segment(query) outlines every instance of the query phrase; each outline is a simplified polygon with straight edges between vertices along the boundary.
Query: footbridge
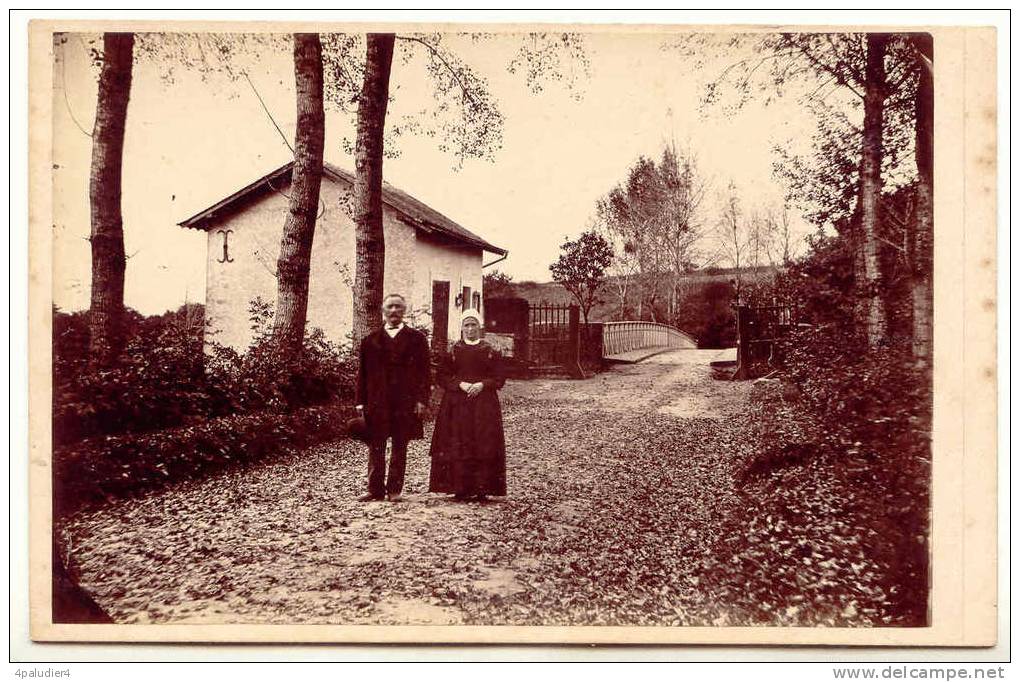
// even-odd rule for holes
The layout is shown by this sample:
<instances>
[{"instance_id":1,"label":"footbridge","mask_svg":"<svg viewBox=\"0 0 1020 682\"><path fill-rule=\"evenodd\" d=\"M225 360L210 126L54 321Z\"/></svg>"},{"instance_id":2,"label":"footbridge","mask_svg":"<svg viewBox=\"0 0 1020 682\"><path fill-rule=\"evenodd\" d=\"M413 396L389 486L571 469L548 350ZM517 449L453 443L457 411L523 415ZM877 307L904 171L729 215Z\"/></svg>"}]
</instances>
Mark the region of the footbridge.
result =
<instances>
[{"instance_id":1,"label":"footbridge","mask_svg":"<svg viewBox=\"0 0 1020 682\"><path fill-rule=\"evenodd\" d=\"M680 349L697 349L697 340L689 334L666 324L643 321L619 321L602 323L603 343L603 358L610 362L635 363L663 352Z\"/></svg>"}]
</instances>

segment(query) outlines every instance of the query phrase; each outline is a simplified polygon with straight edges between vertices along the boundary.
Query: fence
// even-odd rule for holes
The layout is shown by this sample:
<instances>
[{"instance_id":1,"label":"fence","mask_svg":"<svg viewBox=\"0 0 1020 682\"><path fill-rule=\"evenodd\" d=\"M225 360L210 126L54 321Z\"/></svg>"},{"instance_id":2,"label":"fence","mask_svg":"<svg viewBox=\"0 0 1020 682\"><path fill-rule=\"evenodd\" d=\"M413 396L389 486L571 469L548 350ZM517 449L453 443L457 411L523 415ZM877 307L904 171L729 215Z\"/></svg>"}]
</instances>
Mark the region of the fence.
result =
<instances>
[{"instance_id":1,"label":"fence","mask_svg":"<svg viewBox=\"0 0 1020 682\"><path fill-rule=\"evenodd\" d=\"M513 361L532 368L561 368L576 376L584 376L584 369L596 369L603 364L604 358L644 348L697 348L697 341L689 335L668 325L642 321L611 322L582 324L578 305L548 304L530 304L522 298L490 299L486 304L486 332L500 338L500 343L506 346Z\"/></svg>"},{"instance_id":2,"label":"fence","mask_svg":"<svg viewBox=\"0 0 1020 682\"><path fill-rule=\"evenodd\" d=\"M529 351L528 360L538 366L561 366L572 368L577 365L579 340L578 335L579 312L577 306L543 304L530 306L528 325Z\"/></svg>"},{"instance_id":3,"label":"fence","mask_svg":"<svg viewBox=\"0 0 1020 682\"><path fill-rule=\"evenodd\" d=\"M689 335L665 324L641 321L603 322L603 355L609 357L640 349L661 347L670 348L697 348L697 341Z\"/></svg>"},{"instance_id":4,"label":"fence","mask_svg":"<svg viewBox=\"0 0 1020 682\"><path fill-rule=\"evenodd\" d=\"M737 378L749 378L761 373L763 369L772 366L777 342L798 324L798 312L796 306L789 304L777 304L775 305L755 306L735 305L738 337L738 356L739 368Z\"/></svg>"},{"instance_id":5,"label":"fence","mask_svg":"<svg viewBox=\"0 0 1020 682\"><path fill-rule=\"evenodd\" d=\"M511 363L531 371L537 369L560 369L576 376L584 375L580 365L599 349L589 347L590 333L580 322L580 311L577 305L547 304L532 305L522 298L495 298L486 301L486 334L498 339ZM594 365L602 361L600 355Z\"/></svg>"}]
</instances>

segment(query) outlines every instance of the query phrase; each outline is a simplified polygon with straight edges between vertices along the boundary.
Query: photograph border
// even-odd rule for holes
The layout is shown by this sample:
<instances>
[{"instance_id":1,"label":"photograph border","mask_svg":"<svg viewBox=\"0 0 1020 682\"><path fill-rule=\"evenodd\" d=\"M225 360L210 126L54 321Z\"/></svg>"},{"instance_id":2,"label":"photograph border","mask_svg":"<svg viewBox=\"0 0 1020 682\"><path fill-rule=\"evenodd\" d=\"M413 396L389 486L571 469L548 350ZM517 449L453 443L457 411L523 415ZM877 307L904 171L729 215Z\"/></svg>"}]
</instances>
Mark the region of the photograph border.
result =
<instances>
[{"instance_id":1,"label":"photograph border","mask_svg":"<svg viewBox=\"0 0 1020 682\"><path fill-rule=\"evenodd\" d=\"M44 20L29 23L29 388L30 622L33 641L159 642L617 644L751 644L889 646L993 646L996 641L997 560L996 205L996 29L983 27L905 26L827 26L564 24L380 23L189 21L74 21ZM753 32L838 30L929 31L935 39L936 68L935 83L935 354L932 466L932 561L931 626L923 628L842 628L583 626L126 625L76 625L50 623L51 535L51 418L52 190L51 165L52 117L52 33L57 31L152 30L291 32L298 30L417 30L508 33L552 27L591 33Z\"/></svg>"}]
</instances>

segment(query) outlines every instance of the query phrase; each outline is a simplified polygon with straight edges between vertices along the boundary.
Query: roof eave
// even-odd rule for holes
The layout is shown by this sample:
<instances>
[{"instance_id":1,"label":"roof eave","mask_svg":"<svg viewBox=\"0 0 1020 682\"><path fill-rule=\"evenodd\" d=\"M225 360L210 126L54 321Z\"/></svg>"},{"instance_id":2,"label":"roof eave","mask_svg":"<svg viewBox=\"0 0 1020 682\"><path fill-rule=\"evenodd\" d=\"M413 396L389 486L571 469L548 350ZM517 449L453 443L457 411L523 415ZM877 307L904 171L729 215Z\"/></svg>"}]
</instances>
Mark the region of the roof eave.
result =
<instances>
[{"instance_id":1,"label":"roof eave","mask_svg":"<svg viewBox=\"0 0 1020 682\"><path fill-rule=\"evenodd\" d=\"M179 227L204 231L208 231L220 211L263 186L272 187L272 181L291 171L294 162L290 161L259 179L240 189L209 207L178 223ZM452 234L446 229L432 224L419 218L407 215L402 208L389 201L384 197L382 202L405 218L404 222L414 228L442 235L446 238L478 248L490 253L506 256L508 251L479 239L473 239L460 235ZM323 165L323 174L341 182L352 183L352 179L345 173L327 163Z\"/></svg>"},{"instance_id":2,"label":"roof eave","mask_svg":"<svg viewBox=\"0 0 1020 682\"><path fill-rule=\"evenodd\" d=\"M400 221L414 229L421 230L427 233L436 235L443 239L461 243L487 252L504 256L508 254L508 251L482 240L468 238L464 236L452 234L448 231L427 221L404 214L399 208L391 205L398 214Z\"/></svg>"},{"instance_id":3,"label":"roof eave","mask_svg":"<svg viewBox=\"0 0 1020 682\"><path fill-rule=\"evenodd\" d=\"M232 205L237 201L249 195L264 186L272 189L272 181L290 172L293 165L293 160L265 175L194 215L177 224L181 227L208 231L212 220L220 210Z\"/></svg>"}]
</instances>

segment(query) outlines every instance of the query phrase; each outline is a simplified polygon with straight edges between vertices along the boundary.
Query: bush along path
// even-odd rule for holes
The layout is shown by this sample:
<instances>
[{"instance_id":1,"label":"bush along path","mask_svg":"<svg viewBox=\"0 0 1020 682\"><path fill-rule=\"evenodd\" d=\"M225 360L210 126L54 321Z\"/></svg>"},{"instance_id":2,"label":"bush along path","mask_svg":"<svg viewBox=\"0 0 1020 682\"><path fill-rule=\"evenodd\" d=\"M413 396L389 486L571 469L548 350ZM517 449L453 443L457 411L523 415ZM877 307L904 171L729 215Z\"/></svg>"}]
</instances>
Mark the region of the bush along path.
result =
<instances>
[{"instance_id":1,"label":"bush along path","mask_svg":"<svg viewBox=\"0 0 1020 682\"><path fill-rule=\"evenodd\" d=\"M510 383L503 393L508 449L509 496L504 500L470 504L427 493L427 440L411 444L404 502L358 504L365 482L365 446L344 439L74 515L59 530L83 585L118 622L418 624L595 624L687 625L790 624L879 625L902 623L903 606L894 589L904 581L888 555L876 554L869 507L859 505L857 479L833 480L818 455L794 452L762 465L762 423L753 406L771 406L751 384L712 381L708 363L718 352L681 351L577 381L551 379Z\"/></svg>"},{"instance_id":2,"label":"bush along path","mask_svg":"<svg viewBox=\"0 0 1020 682\"><path fill-rule=\"evenodd\" d=\"M748 404L748 435L756 444L740 467L735 486L745 513L728 517L720 526L716 546L703 557L700 579L716 609L712 623L825 626L923 626L927 624L927 461L904 470L902 458L883 458L862 448L860 442L839 448L825 442L826 426L809 417L796 392L774 380L754 385Z\"/></svg>"}]
</instances>

